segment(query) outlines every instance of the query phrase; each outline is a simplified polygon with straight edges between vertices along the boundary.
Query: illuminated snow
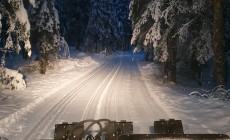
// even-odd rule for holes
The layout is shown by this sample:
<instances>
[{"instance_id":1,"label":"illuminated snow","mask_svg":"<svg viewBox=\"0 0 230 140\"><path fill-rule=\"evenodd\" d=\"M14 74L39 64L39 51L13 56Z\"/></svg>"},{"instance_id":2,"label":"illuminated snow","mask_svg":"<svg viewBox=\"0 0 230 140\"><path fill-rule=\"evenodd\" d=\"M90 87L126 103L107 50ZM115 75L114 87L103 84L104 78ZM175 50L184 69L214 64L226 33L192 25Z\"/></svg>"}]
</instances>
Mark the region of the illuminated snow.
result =
<instances>
[{"instance_id":1,"label":"illuminated snow","mask_svg":"<svg viewBox=\"0 0 230 140\"><path fill-rule=\"evenodd\" d=\"M219 101L220 102L203 100L187 96L193 88L172 85L162 86L155 82L160 80L153 76L158 74L160 69L156 65L143 62L143 58L141 54L118 53L106 58L101 56L88 56L80 52L76 60L79 58L85 67L76 66L69 69L61 68L56 69L56 72L50 71L47 75L43 76L37 73L27 75L28 87L23 90L14 92L6 91L1 95L2 101L0 101L1 106L0 135L4 136L10 139L49 139L53 138L54 125L57 123L68 122L77 122L86 119L91 119L106 118L119 121L121 120L134 121L134 133L150 133L153 121L164 118L165 119L173 118L183 120L185 133L219 133L230 134L229 128L230 120L230 103ZM61 62L67 66L78 62L71 60ZM100 63L90 63L96 60ZM102 58L105 62L101 62ZM14 101L15 103L9 102Z\"/></svg>"}]
</instances>

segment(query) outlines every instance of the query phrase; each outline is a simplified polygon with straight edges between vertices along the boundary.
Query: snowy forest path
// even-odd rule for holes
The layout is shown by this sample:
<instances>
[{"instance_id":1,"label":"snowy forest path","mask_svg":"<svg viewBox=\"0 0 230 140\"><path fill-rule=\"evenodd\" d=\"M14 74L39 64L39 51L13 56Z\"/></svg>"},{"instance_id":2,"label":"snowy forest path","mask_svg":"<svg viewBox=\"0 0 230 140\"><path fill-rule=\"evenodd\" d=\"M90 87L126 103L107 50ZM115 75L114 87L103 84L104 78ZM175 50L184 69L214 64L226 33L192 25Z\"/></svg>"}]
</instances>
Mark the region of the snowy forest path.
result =
<instances>
[{"instance_id":1,"label":"snowy forest path","mask_svg":"<svg viewBox=\"0 0 230 140\"><path fill-rule=\"evenodd\" d=\"M91 84L90 81L92 81L99 76L99 73L107 63L105 63L100 67L95 70L96 71L92 71L85 77L82 78L84 79L78 79L72 83L67 87L66 87L60 91L59 92L59 93L63 93L65 92L67 94L59 94L62 95L58 98L58 102L51 106L51 109L41 118L39 122L37 122L35 126L30 130L24 139L32 139L39 138L41 137L37 136L35 132L38 130L45 130L47 131L54 126L53 121L61 114L68 104L70 104L73 99L78 97L78 96L83 88L89 84ZM77 83L77 81L83 81L75 85L77 86L72 86L73 83ZM51 101L53 97L50 97L50 99ZM66 91L67 88L69 92ZM49 100L48 98L47 100Z\"/></svg>"},{"instance_id":2,"label":"snowy forest path","mask_svg":"<svg viewBox=\"0 0 230 140\"><path fill-rule=\"evenodd\" d=\"M120 55L117 57L111 58L99 67L95 69L82 78L78 79L48 98L42 103L36 107L19 122L22 126L22 130L13 136L9 136L11 140L18 139L23 139L27 140L34 139L52 139L54 135L54 126L59 123L66 122L77 122L86 119L95 119L106 118L118 121L122 120L133 121L134 123L134 133L150 133L153 121L163 118L168 119L169 116L151 96L142 76L138 67L138 60L142 58L138 56L133 56L129 54L127 55Z\"/></svg>"}]
</instances>

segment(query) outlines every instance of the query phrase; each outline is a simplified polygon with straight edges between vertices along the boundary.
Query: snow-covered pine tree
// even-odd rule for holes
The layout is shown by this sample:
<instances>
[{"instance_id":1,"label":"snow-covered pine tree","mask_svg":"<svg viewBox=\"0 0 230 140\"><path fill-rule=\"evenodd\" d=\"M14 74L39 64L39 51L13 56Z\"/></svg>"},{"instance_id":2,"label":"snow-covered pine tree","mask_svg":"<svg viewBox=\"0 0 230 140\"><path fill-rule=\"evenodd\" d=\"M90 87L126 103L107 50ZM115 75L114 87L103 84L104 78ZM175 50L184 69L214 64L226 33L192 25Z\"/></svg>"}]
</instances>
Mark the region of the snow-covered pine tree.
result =
<instances>
[{"instance_id":1,"label":"snow-covered pine tree","mask_svg":"<svg viewBox=\"0 0 230 140\"><path fill-rule=\"evenodd\" d=\"M185 60L186 60L189 65L190 66L186 68L189 69L190 77L198 81L198 82L201 87L202 81L201 76L202 72L201 69L201 65L206 63L213 57L212 32L213 17L212 6L212 2L208 0L197 0L199 1L194 1L190 2L190 12L186 14L189 18L189 22L183 25L178 33L180 39L184 45L182 45L189 49L183 54L189 56L184 59ZM183 59L179 60L183 63Z\"/></svg>"},{"instance_id":2,"label":"snow-covered pine tree","mask_svg":"<svg viewBox=\"0 0 230 140\"><path fill-rule=\"evenodd\" d=\"M21 48L26 52L25 55L30 56L31 54L31 47L29 39L30 35L29 33L30 29L30 24L28 19L27 12L24 7L23 0L1 0L0 3L0 60L0 88L18 89L26 86L22 74L20 74L16 71L8 69L5 66L6 63L5 60L10 54L11 53L15 53L19 54Z\"/></svg>"},{"instance_id":3,"label":"snow-covered pine tree","mask_svg":"<svg viewBox=\"0 0 230 140\"><path fill-rule=\"evenodd\" d=\"M155 0L149 1L145 0L141 1L136 0L132 0L130 4L130 17L133 23L133 36L131 42L138 47L144 46L147 51L149 46L153 46L155 54L155 60L162 61L165 65L165 73L164 77L168 78L168 68L167 64L169 63L171 72L170 76L171 76L170 80L174 82L176 81L176 55L178 60L182 60L189 55L185 53L181 54L177 54L177 50L183 49L184 51L184 46L188 44L193 47L187 47L187 50L191 50L197 55L193 56L199 63L203 63L210 59L213 55L211 45L210 23L213 21L209 17L211 8L209 3L210 1L201 0L191 1L169 0ZM193 32L194 23L197 23L198 18L204 19L200 25L202 25ZM197 49L190 49L195 47Z\"/></svg>"},{"instance_id":4,"label":"snow-covered pine tree","mask_svg":"<svg viewBox=\"0 0 230 140\"><path fill-rule=\"evenodd\" d=\"M109 18L111 10L109 9L111 8L110 1L108 0L97 1L91 0L90 3L91 7L89 21L87 27L85 38L85 45L86 51L95 52L100 52L104 50L105 49L107 49L109 41L108 39L111 35L111 30L109 27Z\"/></svg>"},{"instance_id":5,"label":"snow-covered pine tree","mask_svg":"<svg viewBox=\"0 0 230 140\"><path fill-rule=\"evenodd\" d=\"M113 13L114 13L115 21L114 27L116 27L117 35L117 39L115 43L117 47L117 49L126 50L128 49L130 45L131 33L131 22L128 18L129 14L129 6L130 0L114 0Z\"/></svg>"},{"instance_id":6,"label":"snow-covered pine tree","mask_svg":"<svg viewBox=\"0 0 230 140\"><path fill-rule=\"evenodd\" d=\"M22 47L25 47L22 49L25 49L29 57L31 54L31 47L29 39L30 35L30 24L28 18L27 12L24 7L23 2L22 0L3 0L1 1L0 2L0 55L1 59L0 63L0 67L4 67L5 63L5 58L7 53L14 52L19 53ZM24 45L22 46L19 42L23 42Z\"/></svg>"},{"instance_id":7,"label":"snow-covered pine tree","mask_svg":"<svg viewBox=\"0 0 230 140\"><path fill-rule=\"evenodd\" d=\"M164 74L165 79L168 79L168 61L170 61L171 73L171 81L176 82L176 38L174 38L174 33L175 35L180 23L177 19L178 17L178 13L185 13L187 9L186 3L182 1L174 0L159 0L145 1L132 0L130 4L130 18L133 22L133 35L131 43L136 45L137 49L143 45L146 51L146 52L153 47L155 52L155 60L159 60L165 64L165 76Z\"/></svg>"},{"instance_id":8,"label":"snow-covered pine tree","mask_svg":"<svg viewBox=\"0 0 230 140\"><path fill-rule=\"evenodd\" d=\"M97 1L91 0L90 5L91 3L91 8L90 12L89 21L87 27L85 38L85 42L84 46L87 51L96 52L98 53L103 51L108 53L120 48L116 46L121 46L122 48L122 44L124 40L123 36L125 36L124 32L124 28L125 30L127 29L126 25L128 25L127 16L128 18L127 5L128 5L127 1L117 0L105 0Z\"/></svg>"},{"instance_id":9,"label":"snow-covered pine tree","mask_svg":"<svg viewBox=\"0 0 230 140\"><path fill-rule=\"evenodd\" d=\"M89 0L55 0L55 6L57 9L59 14L60 22L60 27L62 36L64 36L67 42L72 46L76 46L77 49L80 49L81 44L83 43L85 32L86 29L89 16L89 9L90 7Z\"/></svg>"},{"instance_id":10,"label":"snow-covered pine tree","mask_svg":"<svg viewBox=\"0 0 230 140\"><path fill-rule=\"evenodd\" d=\"M53 61L55 61L55 59L59 58L61 53L63 53L62 50L64 50L64 57L69 57L69 54L68 45L65 40L60 34L59 18L58 13L58 12L54 6L54 1L52 0L37 0L36 3L35 7L31 10L31 17L32 33L33 37L32 39L34 43L36 43L37 46L39 50L40 70L40 74L45 74L47 67L48 66L52 66Z\"/></svg>"}]
</instances>

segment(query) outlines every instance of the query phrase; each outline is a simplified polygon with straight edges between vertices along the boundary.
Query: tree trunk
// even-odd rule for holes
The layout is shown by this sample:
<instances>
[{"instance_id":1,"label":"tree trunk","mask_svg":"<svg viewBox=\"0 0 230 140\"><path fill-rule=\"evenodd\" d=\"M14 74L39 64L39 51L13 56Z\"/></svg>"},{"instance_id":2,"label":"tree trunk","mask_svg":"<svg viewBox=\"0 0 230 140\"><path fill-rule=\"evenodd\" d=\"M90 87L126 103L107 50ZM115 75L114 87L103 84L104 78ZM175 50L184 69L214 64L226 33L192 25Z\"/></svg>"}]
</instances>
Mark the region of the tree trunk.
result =
<instances>
[{"instance_id":1,"label":"tree trunk","mask_svg":"<svg viewBox=\"0 0 230 140\"><path fill-rule=\"evenodd\" d=\"M176 65L176 38L172 38L173 34L174 36L174 30L176 29L173 29L169 35L167 43L168 43L167 47L168 45L169 57L170 70L171 68L170 73L170 81L174 82L175 84L176 82L176 68L177 70Z\"/></svg>"},{"instance_id":2,"label":"tree trunk","mask_svg":"<svg viewBox=\"0 0 230 140\"><path fill-rule=\"evenodd\" d=\"M176 50L177 40L177 36L173 37L176 33L177 31L178 26L179 28L179 18L177 14L175 14L179 12L178 11L176 8L173 8L172 11L173 16L176 16L174 17L175 19L175 25L172 25L174 26L170 28L172 28L168 36L167 43L169 55L170 72L170 81L174 82L175 84L176 82L176 77L177 79L176 75L177 73L176 60Z\"/></svg>"},{"instance_id":3,"label":"tree trunk","mask_svg":"<svg viewBox=\"0 0 230 140\"><path fill-rule=\"evenodd\" d=\"M40 61L40 74L45 74L46 73L46 69L48 61L48 54L46 52L42 52L41 54Z\"/></svg>"},{"instance_id":4,"label":"tree trunk","mask_svg":"<svg viewBox=\"0 0 230 140\"><path fill-rule=\"evenodd\" d=\"M171 81L175 83L176 83L176 68L177 70L176 65L176 48L175 50L176 46L175 48L176 43L174 43L173 42L174 47L173 45L170 51L170 55L171 59L170 58L171 62ZM175 42L175 40L173 41Z\"/></svg>"},{"instance_id":5,"label":"tree trunk","mask_svg":"<svg viewBox=\"0 0 230 140\"><path fill-rule=\"evenodd\" d=\"M168 61L167 61L163 63L164 65L164 73L163 82L164 84L168 83Z\"/></svg>"},{"instance_id":6,"label":"tree trunk","mask_svg":"<svg viewBox=\"0 0 230 140\"><path fill-rule=\"evenodd\" d=\"M199 62L195 59L194 58L192 63L193 63L194 74L195 72L194 77L197 82L199 86L202 86L201 75L201 66Z\"/></svg>"},{"instance_id":7,"label":"tree trunk","mask_svg":"<svg viewBox=\"0 0 230 140\"><path fill-rule=\"evenodd\" d=\"M147 50L145 53L145 61L148 61L149 59L149 52Z\"/></svg>"},{"instance_id":8,"label":"tree trunk","mask_svg":"<svg viewBox=\"0 0 230 140\"><path fill-rule=\"evenodd\" d=\"M154 52L155 54L154 49L153 47L152 49L152 56L151 56L153 63L155 59L155 57Z\"/></svg>"},{"instance_id":9,"label":"tree trunk","mask_svg":"<svg viewBox=\"0 0 230 140\"><path fill-rule=\"evenodd\" d=\"M222 85L226 86L226 58L224 54L223 37L223 25L224 27L223 20L223 1L221 0L213 0L214 8L214 50L215 56L214 54L215 71L215 75L216 85Z\"/></svg>"}]
</instances>

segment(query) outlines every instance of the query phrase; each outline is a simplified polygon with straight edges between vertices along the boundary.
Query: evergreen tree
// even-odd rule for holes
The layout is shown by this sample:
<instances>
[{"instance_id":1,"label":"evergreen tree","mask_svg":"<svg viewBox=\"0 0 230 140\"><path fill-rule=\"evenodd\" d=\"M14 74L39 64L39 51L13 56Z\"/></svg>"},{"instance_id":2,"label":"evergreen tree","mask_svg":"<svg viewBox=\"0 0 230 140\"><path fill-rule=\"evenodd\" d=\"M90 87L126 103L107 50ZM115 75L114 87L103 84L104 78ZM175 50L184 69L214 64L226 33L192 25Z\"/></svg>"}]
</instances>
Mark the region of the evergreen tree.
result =
<instances>
[{"instance_id":1,"label":"evergreen tree","mask_svg":"<svg viewBox=\"0 0 230 140\"><path fill-rule=\"evenodd\" d=\"M15 1L7 0L4 0L0 1L0 58L1 56L0 67L4 67L6 54L13 52L19 53L22 47L26 50L28 56L32 55L31 54L31 47L29 39L30 35L29 33L30 29L30 24L28 20L27 12L24 7L23 2L22 0L13 0ZM19 43L23 41L23 46Z\"/></svg>"},{"instance_id":2,"label":"evergreen tree","mask_svg":"<svg viewBox=\"0 0 230 140\"><path fill-rule=\"evenodd\" d=\"M115 20L117 20L117 25L114 25L114 27L116 27L118 39L116 43L117 49L125 50L129 49L131 36L131 22L128 18L129 14L129 5L130 1L128 0L114 0L114 5L113 7L114 11L115 15L114 13Z\"/></svg>"},{"instance_id":3,"label":"evergreen tree","mask_svg":"<svg viewBox=\"0 0 230 140\"><path fill-rule=\"evenodd\" d=\"M111 30L109 20L109 16L111 16L111 5L110 0L97 1L91 0L91 10L89 20L87 27L85 39L85 47L87 51L94 52L100 52L105 49L108 49L109 41L110 36L111 38Z\"/></svg>"},{"instance_id":4,"label":"evergreen tree","mask_svg":"<svg viewBox=\"0 0 230 140\"><path fill-rule=\"evenodd\" d=\"M41 74L45 74L47 67L47 66L51 66L53 61L59 57L63 47L64 51L64 57L68 57L69 56L69 52L67 42L66 44L65 40L60 34L59 29L60 31L58 12L54 6L54 1L52 0L38 0L36 3L35 7L32 9L31 13L32 33L33 36L32 39L39 49L40 71Z\"/></svg>"},{"instance_id":5,"label":"evergreen tree","mask_svg":"<svg viewBox=\"0 0 230 140\"><path fill-rule=\"evenodd\" d=\"M170 64L171 71L170 75L171 75L170 81L176 82L176 43L177 39L175 35L181 23L179 23L178 18L177 12L181 14L186 12L187 10L186 2L179 1L175 0L160 0L144 1L132 0L130 6L130 17L133 22L133 35L131 43L136 45L137 48L140 48L143 43L146 52L153 47L155 52L155 60L162 61L165 65L164 74L164 78L168 80L168 72L169 68L168 64Z\"/></svg>"},{"instance_id":6,"label":"evergreen tree","mask_svg":"<svg viewBox=\"0 0 230 140\"><path fill-rule=\"evenodd\" d=\"M136 0L132 0L130 4L130 17L132 21L133 25L133 35L131 43L136 45L137 48L144 46L145 50L149 50L149 48L154 47L155 59L157 61L163 62L164 66L164 76L165 80L169 79L174 82L176 82L176 71L178 70L176 65L180 63L179 69L182 65L187 59L189 64L191 60L195 60L195 64L197 68L197 71L200 69L200 64L204 64L213 57L213 52L211 40L212 38L211 31L212 33L212 8L211 10L212 3L207 0L186 1L174 0L153 0L149 1L145 0L141 1ZM201 81L200 80L201 76L200 72L199 72L197 80ZM190 70L190 67L186 68Z\"/></svg>"},{"instance_id":7,"label":"evergreen tree","mask_svg":"<svg viewBox=\"0 0 230 140\"><path fill-rule=\"evenodd\" d=\"M97 1L91 0L90 3L91 7L89 19L85 36L85 39L84 46L87 51L96 52L98 53L103 51L109 53L116 50L123 46L124 47L125 38L124 38L128 34L123 31L127 30L129 25L127 19L128 16L127 7L128 4L127 1L117 0L105 0Z\"/></svg>"},{"instance_id":8,"label":"evergreen tree","mask_svg":"<svg viewBox=\"0 0 230 140\"><path fill-rule=\"evenodd\" d=\"M60 20L60 24L61 32L62 36L64 36L69 45L76 46L78 50L83 42L85 33L85 31L87 26L89 15L89 9L90 7L89 0L55 0L55 6L57 9L59 14Z\"/></svg>"}]
</instances>

